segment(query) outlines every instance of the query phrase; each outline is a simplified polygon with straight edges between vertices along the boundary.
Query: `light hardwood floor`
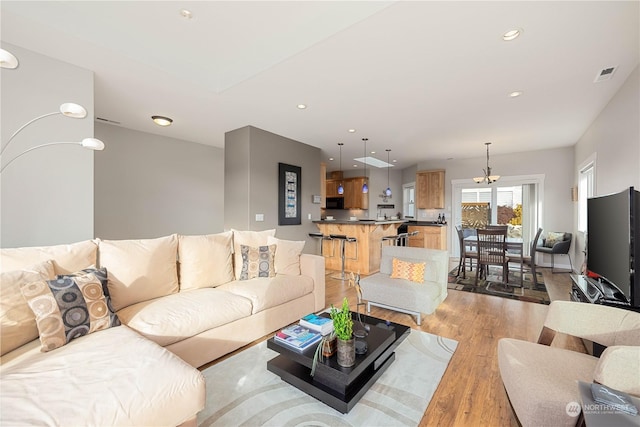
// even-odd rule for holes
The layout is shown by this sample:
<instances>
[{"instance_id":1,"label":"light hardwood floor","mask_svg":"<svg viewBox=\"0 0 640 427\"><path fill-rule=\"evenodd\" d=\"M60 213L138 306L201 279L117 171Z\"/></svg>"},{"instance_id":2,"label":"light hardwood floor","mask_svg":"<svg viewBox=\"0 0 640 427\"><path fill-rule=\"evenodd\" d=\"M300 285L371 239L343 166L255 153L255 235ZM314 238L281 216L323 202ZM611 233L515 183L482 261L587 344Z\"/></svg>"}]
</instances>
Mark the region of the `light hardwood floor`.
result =
<instances>
[{"instance_id":1,"label":"light hardwood floor","mask_svg":"<svg viewBox=\"0 0 640 427\"><path fill-rule=\"evenodd\" d=\"M421 422L420 426L516 426L500 377L497 361L497 341L504 336L536 342L549 306L461 291L449 290L447 297L434 313L423 317L421 326L416 325L414 317L373 306L370 315L409 326L415 329L457 340L458 346ZM326 270L326 308L331 305L340 306L345 295L351 304L351 308L355 311L356 296L355 289L340 281L330 278L336 272ZM551 300L568 300L571 283L568 273L552 274L550 269L541 268ZM585 352L582 342L572 337L558 335L552 345ZM271 336L266 336L228 355L206 365L202 369L215 364ZM457 260L452 260L450 270L457 265ZM425 369L429 367L415 367Z\"/></svg>"},{"instance_id":2,"label":"light hardwood floor","mask_svg":"<svg viewBox=\"0 0 640 427\"><path fill-rule=\"evenodd\" d=\"M434 313L423 317L421 326L416 325L414 317L373 306L370 315L409 326L416 329L457 340L458 346L421 422L421 426L502 426L517 425L511 414L509 403L502 385L497 362L497 341L504 336L536 342L542 326L548 306L540 304L524 302L498 297L453 290L449 290L447 298ZM552 274L550 269L541 268L551 300L569 300L571 281L568 273ZM327 271L326 290L327 306L340 304L345 295L351 303L356 301L355 290L344 283L330 278ZM582 342L572 337L558 336L552 345L585 352ZM451 268L458 264L452 261Z\"/></svg>"}]
</instances>

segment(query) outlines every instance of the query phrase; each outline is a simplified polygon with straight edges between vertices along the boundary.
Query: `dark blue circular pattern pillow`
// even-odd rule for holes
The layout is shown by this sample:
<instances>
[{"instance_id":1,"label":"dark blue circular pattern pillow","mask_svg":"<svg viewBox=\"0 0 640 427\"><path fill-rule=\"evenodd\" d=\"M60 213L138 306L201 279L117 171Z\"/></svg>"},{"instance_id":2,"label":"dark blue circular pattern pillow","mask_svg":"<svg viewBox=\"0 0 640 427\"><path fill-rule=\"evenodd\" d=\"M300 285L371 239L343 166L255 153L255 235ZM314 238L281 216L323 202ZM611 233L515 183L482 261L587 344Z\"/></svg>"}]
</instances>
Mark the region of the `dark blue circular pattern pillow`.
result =
<instances>
[{"instance_id":1,"label":"dark blue circular pattern pillow","mask_svg":"<svg viewBox=\"0 0 640 427\"><path fill-rule=\"evenodd\" d=\"M114 313L109 309L101 281L93 271L79 274L60 276L53 280L32 282L21 287L21 291L31 309L34 313L41 343L41 351L46 352L62 346L74 339L112 326Z\"/></svg>"}]
</instances>

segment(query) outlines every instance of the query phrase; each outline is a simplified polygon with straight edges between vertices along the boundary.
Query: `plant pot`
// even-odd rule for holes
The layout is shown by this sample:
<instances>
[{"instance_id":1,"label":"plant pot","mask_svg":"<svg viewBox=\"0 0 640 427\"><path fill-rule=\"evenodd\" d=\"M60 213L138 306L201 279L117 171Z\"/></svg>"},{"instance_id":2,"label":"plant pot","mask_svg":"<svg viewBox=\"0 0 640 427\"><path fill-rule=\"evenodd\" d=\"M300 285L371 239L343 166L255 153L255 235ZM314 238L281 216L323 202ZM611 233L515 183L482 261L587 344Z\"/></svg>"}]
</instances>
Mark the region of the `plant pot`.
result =
<instances>
[{"instance_id":1,"label":"plant pot","mask_svg":"<svg viewBox=\"0 0 640 427\"><path fill-rule=\"evenodd\" d=\"M348 340L337 339L337 363L342 367L352 367L355 363L355 359L356 355L355 350L355 340L356 339L352 338Z\"/></svg>"},{"instance_id":2,"label":"plant pot","mask_svg":"<svg viewBox=\"0 0 640 427\"><path fill-rule=\"evenodd\" d=\"M337 338L333 337L335 338L322 340L322 356L325 357L330 357L336 353L337 343Z\"/></svg>"}]
</instances>

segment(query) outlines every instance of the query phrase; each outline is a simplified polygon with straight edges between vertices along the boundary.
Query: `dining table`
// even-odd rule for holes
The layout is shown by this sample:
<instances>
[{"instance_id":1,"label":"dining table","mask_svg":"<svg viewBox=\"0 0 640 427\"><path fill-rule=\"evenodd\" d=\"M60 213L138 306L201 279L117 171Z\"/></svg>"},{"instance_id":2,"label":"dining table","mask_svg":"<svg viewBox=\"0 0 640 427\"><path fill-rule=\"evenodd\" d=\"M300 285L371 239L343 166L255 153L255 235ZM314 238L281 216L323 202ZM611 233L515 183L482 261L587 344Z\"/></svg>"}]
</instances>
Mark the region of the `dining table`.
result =
<instances>
[{"instance_id":1,"label":"dining table","mask_svg":"<svg viewBox=\"0 0 640 427\"><path fill-rule=\"evenodd\" d=\"M505 244L506 248L507 256L510 254L515 255L519 258L520 264L520 282L521 286L524 286L523 277L523 253L524 243L522 237L506 237ZM467 236L463 239L465 244L471 250L477 251L478 240L476 234Z\"/></svg>"}]
</instances>

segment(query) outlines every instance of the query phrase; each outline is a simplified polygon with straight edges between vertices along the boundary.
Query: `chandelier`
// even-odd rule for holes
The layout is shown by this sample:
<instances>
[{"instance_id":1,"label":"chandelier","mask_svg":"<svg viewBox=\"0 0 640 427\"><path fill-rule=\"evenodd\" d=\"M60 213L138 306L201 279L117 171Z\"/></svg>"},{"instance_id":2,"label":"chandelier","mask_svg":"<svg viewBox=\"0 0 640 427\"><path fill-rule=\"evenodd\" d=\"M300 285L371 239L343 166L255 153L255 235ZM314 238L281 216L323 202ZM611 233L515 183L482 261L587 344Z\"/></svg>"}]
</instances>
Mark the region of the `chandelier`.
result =
<instances>
[{"instance_id":1,"label":"chandelier","mask_svg":"<svg viewBox=\"0 0 640 427\"><path fill-rule=\"evenodd\" d=\"M472 178L476 184L484 183L490 184L499 180L500 176L491 174L491 168L489 165L489 145L491 145L491 142L485 143L487 150L487 164L486 169L483 169L484 175L485 176Z\"/></svg>"}]
</instances>

